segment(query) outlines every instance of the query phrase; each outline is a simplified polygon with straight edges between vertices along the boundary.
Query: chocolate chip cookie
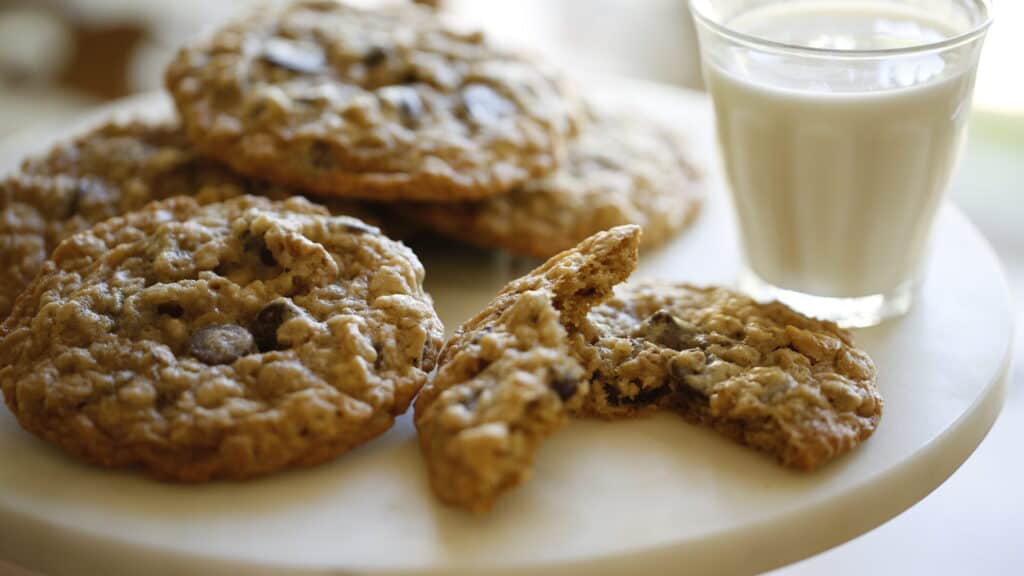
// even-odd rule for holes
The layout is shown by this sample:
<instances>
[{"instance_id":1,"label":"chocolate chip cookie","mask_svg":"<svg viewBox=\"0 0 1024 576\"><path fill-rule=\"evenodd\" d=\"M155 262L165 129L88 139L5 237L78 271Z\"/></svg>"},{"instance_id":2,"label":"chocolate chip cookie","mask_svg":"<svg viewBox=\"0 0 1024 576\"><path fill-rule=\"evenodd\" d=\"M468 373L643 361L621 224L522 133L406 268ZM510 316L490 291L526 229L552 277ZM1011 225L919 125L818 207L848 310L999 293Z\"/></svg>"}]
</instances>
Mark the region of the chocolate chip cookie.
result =
<instances>
[{"instance_id":1,"label":"chocolate chip cookie","mask_svg":"<svg viewBox=\"0 0 1024 576\"><path fill-rule=\"evenodd\" d=\"M381 434L404 412L434 365L444 330L422 285L424 270L413 252L358 219L336 216L298 196L281 203L249 195L204 205L190 197L176 197L106 221L64 240L18 299L0 334L0 382L7 405L24 428L87 461L106 467L141 466L161 478L185 481L246 478L286 468L322 463Z\"/></svg>"},{"instance_id":2,"label":"chocolate chip cookie","mask_svg":"<svg viewBox=\"0 0 1024 576\"><path fill-rule=\"evenodd\" d=\"M539 442L565 424L569 413L587 395L586 375L574 351L586 345L581 327L590 308L611 295L612 287L626 278L635 269L640 232L637 226L623 226L592 236L575 248L558 255L529 274L507 285L485 309L462 326L444 346L435 372L415 403L415 421L433 489L444 502L477 511L487 511L501 494L528 479Z\"/></svg>"},{"instance_id":3,"label":"chocolate chip cookie","mask_svg":"<svg viewBox=\"0 0 1024 576\"><path fill-rule=\"evenodd\" d=\"M460 32L445 24L433 10L408 3L367 10L325 0L300 1L277 11L264 11L220 29L215 34L181 50L166 72L166 82L192 139L207 153L228 163L240 172L332 195L383 200L408 199L447 201L491 196L552 171L564 155L565 144L576 131L578 108L568 86L537 63L490 46L479 32Z\"/></svg>"},{"instance_id":4,"label":"chocolate chip cookie","mask_svg":"<svg viewBox=\"0 0 1024 576\"><path fill-rule=\"evenodd\" d=\"M149 202L179 195L191 195L204 203L248 193L283 199L292 195L292 191L240 176L219 164L198 155L181 128L172 122L126 122L105 124L69 142L59 144L46 154L26 160L16 174L0 181L0 318L7 316L17 295L29 282L58 243L65 238L108 218L141 208ZM351 202L328 200L332 213L353 215L372 221L368 211Z\"/></svg>"},{"instance_id":5,"label":"chocolate chip cookie","mask_svg":"<svg viewBox=\"0 0 1024 576\"><path fill-rule=\"evenodd\" d=\"M683 284L645 283L624 286L615 298L593 309L589 317L596 330L596 361L588 368L592 375L591 389L579 412L602 417L621 417L655 409L672 409L691 422L706 425L742 443L775 455L786 466L810 470L854 448L873 433L881 417L883 401L876 386L876 371L868 355L854 346L850 334L833 324L804 317L780 303L761 304L723 288L699 288Z\"/></svg>"},{"instance_id":6,"label":"chocolate chip cookie","mask_svg":"<svg viewBox=\"0 0 1024 576\"><path fill-rule=\"evenodd\" d=\"M403 204L397 209L403 216L441 235L486 248L500 248L516 253L545 258L571 247L594 233L619 225L636 224L643 228L643 246L654 246L669 240L685 228L699 211L703 195L704 177L688 154L680 134L647 120L614 116L597 116L587 124L576 141L569 145L567 161L551 175L527 183L506 194L478 201L452 204Z\"/></svg>"}]
</instances>

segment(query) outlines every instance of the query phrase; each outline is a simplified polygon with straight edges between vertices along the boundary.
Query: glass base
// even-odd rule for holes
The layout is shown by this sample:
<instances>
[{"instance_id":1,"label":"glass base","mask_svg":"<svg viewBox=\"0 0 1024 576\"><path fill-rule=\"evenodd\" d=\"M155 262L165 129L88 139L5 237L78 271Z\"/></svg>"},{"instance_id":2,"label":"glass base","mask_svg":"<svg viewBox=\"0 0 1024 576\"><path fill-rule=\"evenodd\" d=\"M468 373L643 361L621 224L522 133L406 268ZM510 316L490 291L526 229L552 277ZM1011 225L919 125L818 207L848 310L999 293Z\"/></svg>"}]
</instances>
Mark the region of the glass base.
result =
<instances>
[{"instance_id":1,"label":"glass base","mask_svg":"<svg viewBox=\"0 0 1024 576\"><path fill-rule=\"evenodd\" d=\"M738 281L739 289L760 302L777 300L806 315L821 319L830 320L845 328L855 328L875 326L889 319L904 315L910 308L914 293L914 281L905 282L887 294L876 294L859 297L824 297L781 288L768 283L748 269L743 269L740 273Z\"/></svg>"}]
</instances>

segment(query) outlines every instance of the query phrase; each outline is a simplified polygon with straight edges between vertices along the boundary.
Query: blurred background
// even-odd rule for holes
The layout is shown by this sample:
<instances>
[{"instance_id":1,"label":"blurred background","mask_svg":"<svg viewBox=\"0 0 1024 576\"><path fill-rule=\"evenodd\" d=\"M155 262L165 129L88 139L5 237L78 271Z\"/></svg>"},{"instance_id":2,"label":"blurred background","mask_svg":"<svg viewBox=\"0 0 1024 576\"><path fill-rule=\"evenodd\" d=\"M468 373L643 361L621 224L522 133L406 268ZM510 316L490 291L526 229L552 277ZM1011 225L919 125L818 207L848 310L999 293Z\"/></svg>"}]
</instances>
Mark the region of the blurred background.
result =
<instances>
[{"instance_id":1,"label":"blurred background","mask_svg":"<svg viewBox=\"0 0 1024 576\"><path fill-rule=\"evenodd\" d=\"M58 124L106 101L160 88L164 65L183 41L268 0L0 0L0 141L20 131ZM942 488L906 513L874 531L835 550L779 571L779 575L891 573L976 574L1024 574L1024 467L1017 444L1024 433L1024 340L1017 338L1017 377L1011 384L1007 406L991 434L971 459ZM685 0L446 0L440 5L452 18L483 29L502 42L536 52L578 74L617 74L700 89L702 85L692 22ZM996 21L986 42L977 85L968 147L952 190L952 197L993 243L1004 262L1018 301L1017 321L1024 322L1024 174L1024 12L1024 1L995 0Z\"/></svg>"},{"instance_id":2,"label":"blurred background","mask_svg":"<svg viewBox=\"0 0 1024 576\"><path fill-rule=\"evenodd\" d=\"M163 68L179 44L233 16L259 6L283 2L278 0L0 0L0 135L44 120L57 120L105 100L160 88ZM672 83L699 89L702 85L692 22L686 0L440 0L443 9L453 18L488 31L493 38L537 52L573 71L583 73L611 73ZM1014 0L996 0L997 22L987 40L976 95L976 109L1021 118L1024 114L1024 75L1019 73L1019 59L1024 53L1024 3ZM366 6L395 0L349 0Z\"/></svg>"}]
</instances>

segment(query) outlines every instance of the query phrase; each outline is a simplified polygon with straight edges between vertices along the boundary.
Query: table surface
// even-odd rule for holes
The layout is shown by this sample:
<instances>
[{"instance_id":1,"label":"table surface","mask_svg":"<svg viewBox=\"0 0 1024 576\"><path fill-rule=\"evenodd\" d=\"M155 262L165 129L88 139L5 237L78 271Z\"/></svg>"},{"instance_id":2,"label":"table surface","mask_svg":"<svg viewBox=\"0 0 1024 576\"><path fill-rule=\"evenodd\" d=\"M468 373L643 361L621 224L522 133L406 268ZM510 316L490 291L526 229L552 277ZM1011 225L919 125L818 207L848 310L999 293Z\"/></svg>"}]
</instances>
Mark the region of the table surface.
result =
<instances>
[{"instance_id":1,"label":"table surface","mask_svg":"<svg viewBox=\"0 0 1024 576\"><path fill-rule=\"evenodd\" d=\"M748 572L778 566L838 544L892 517L931 491L967 457L986 432L1000 407L1011 334L1008 294L995 257L978 234L955 209L943 210L934 259L917 306L906 319L857 334L878 364L888 409L878 432L863 448L812 476L777 468L770 460L668 416L613 424L578 421L543 447L534 481L505 499L490 516L479 520L438 506L428 494L407 419L379 441L329 466L239 486L180 487L156 484L129 473L109 473L77 465L18 431L8 414L0 417L0 452L20 466L0 468L0 553L25 561L44 562L51 573L78 573L87 565L110 574L104 562L117 558L120 569L174 570L186 566L231 572L246 564L313 571L327 566L374 569L515 570L525 559L559 573L688 567L692 573ZM698 225L666 249L646 254L638 275L729 283L735 270L735 248L728 208L716 175L716 185ZM435 245L423 247L429 283L443 318L450 327L480 306L506 279L530 268L530 262L473 251L453 260ZM643 110L691 128L699 154L711 158L709 110L704 97L652 86L599 90L612 104L642 103ZM396 556L394 542L402 542L402 557Z\"/></svg>"},{"instance_id":2,"label":"table surface","mask_svg":"<svg viewBox=\"0 0 1024 576\"><path fill-rule=\"evenodd\" d=\"M1024 426L1024 341L1018 329L1024 322L1024 179L1024 117L975 110L965 154L951 190L952 201L967 214L994 246L1007 272L1011 287L1018 333L1015 338L1015 369L1010 380L1004 410L980 447L949 480L921 502L888 523L844 545L817 556L773 572L772 576L815 576L823 574L858 576L865 574L1018 575L1024 572L1024 460L1020 457Z\"/></svg>"}]
</instances>

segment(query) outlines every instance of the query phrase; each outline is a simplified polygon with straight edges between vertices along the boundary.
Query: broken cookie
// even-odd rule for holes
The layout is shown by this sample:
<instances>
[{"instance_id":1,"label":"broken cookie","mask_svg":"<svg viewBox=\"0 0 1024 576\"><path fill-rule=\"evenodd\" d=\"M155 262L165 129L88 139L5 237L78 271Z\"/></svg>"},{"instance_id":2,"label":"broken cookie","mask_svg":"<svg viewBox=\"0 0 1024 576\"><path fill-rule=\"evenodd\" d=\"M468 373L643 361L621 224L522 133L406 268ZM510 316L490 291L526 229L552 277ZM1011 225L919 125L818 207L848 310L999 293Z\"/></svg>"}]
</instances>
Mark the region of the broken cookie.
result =
<instances>
[{"instance_id":1,"label":"broken cookie","mask_svg":"<svg viewBox=\"0 0 1024 576\"><path fill-rule=\"evenodd\" d=\"M611 295L613 286L626 278L635 269L640 233L638 226L622 226L590 237L575 248L559 254L529 274L510 283L482 312L465 323L443 347L436 372L415 402L415 422L434 491L444 502L477 511L488 510L502 493L528 479L535 454L542 440L567 422L569 413L586 397L587 385L580 359L585 342L581 328L589 309Z\"/></svg>"},{"instance_id":2,"label":"broken cookie","mask_svg":"<svg viewBox=\"0 0 1024 576\"><path fill-rule=\"evenodd\" d=\"M808 318L777 302L762 304L724 288L700 288L684 284L648 282L624 286L614 298L592 310L589 318L599 334L593 345L596 361L591 367L590 392L579 413L613 419L657 409L673 410L692 422L706 425L740 442L775 455L786 466L810 470L854 448L875 431L884 404L877 388L875 368L867 354L854 346L850 334L829 322Z\"/></svg>"}]
</instances>

